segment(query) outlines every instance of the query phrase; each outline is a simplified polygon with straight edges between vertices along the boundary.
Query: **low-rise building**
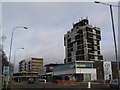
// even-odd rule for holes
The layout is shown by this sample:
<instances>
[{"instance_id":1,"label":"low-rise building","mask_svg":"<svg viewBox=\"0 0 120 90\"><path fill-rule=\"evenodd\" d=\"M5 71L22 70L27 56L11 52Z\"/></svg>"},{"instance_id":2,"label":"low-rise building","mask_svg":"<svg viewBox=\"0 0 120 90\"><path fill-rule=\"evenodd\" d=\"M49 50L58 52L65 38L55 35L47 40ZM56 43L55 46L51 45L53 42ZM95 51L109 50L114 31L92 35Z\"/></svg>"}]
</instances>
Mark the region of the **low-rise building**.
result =
<instances>
[{"instance_id":1,"label":"low-rise building","mask_svg":"<svg viewBox=\"0 0 120 90\"><path fill-rule=\"evenodd\" d=\"M40 68L44 67L43 66L43 58L28 58L30 59L25 59L19 62L19 72L39 72Z\"/></svg>"},{"instance_id":2,"label":"low-rise building","mask_svg":"<svg viewBox=\"0 0 120 90\"><path fill-rule=\"evenodd\" d=\"M43 58L32 58L34 57L26 59L25 59L19 62L19 72L13 74L14 78L14 80L28 80L30 78L34 78L34 79L38 78L38 73L43 66Z\"/></svg>"},{"instance_id":3,"label":"low-rise building","mask_svg":"<svg viewBox=\"0 0 120 90\"><path fill-rule=\"evenodd\" d=\"M43 68L41 70L39 75L43 76L47 76L60 75L74 75L77 81L85 81L92 80L96 80L96 76L97 78L96 73L96 68L93 68L93 63L95 62L91 61L87 61L85 62L79 61L75 61L77 62L66 63L68 64L62 64L54 65L54 67L52 67L52 70L50 69L49 68L50 72L48 72L48 70L46 66L49 66L47 65Z\"/></svg>"},{"instance_id":4,"label":"low-rise building","mask_svg":"<svg viewBox=\"0 0 120 90\"><path fill-rule=\"evenodd\" d=\"M74 75L76 79L76 81L87 81L96 80L97 79L96 72L96 68L93 67L93 63L95 62L91 61L85 61L87 62L83 61L85 62L81 61L76 61L71 63L70 63L59 66L56 66L54 69L54 70L53 74L56 75Z\"/></svg>"},{"instance_id":5,"label":"low-rise building","mask_svg":"<svg viewBox=\"0 0 120 90\"><path fill-rule=\"evenodd\" d=\"M77 61L73 62L65 64L57 65L51 68L53 69L49 71L51 72L45 72L47 71L46 67L42 68L40 73L38 74L42 76L47 76L62 75L71 75L75 76L76 81L80 82L81 81L88 81L103 80L107 80L119 78L118 77L117 63L114 61Z\"/></svg>"}]
</instances>

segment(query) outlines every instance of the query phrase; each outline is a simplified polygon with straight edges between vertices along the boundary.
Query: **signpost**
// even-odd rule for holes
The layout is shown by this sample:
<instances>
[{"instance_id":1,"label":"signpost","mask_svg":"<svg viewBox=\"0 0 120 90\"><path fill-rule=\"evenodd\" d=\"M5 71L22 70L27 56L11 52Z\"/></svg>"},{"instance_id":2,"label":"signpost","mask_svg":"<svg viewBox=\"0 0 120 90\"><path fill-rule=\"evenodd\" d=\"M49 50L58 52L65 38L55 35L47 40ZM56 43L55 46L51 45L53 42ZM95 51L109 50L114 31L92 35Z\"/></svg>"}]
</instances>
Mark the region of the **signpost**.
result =
<instances>
[{"instance_id":1,"label":"signpost","mask_svg":"<svg viewBox=\"0 0 120 90\"><path fill-rule=\"evenodd\" d=\"M8 75L9 77L9 66L4 66L3 71L4 79L3 83L6 89L7 89L8 85L9 79Z\"/></svg>"},{"instance_id":2,"label":"signpost","mask_svg":"<svg viewBox=\"0 0 120 90\"><path fill-rule=\"evenodd\" d=\"M2 74L2 57L1 59L2 55L1 50L0 52L0 90L4 87L3 86L2 81L3 83Z\"/></svg>"},{"instance_id":3,"label":"signpost","mask_svg":"<svg viewBox=\"0 0 120 90\"><path fill-rule=\"evenodd\" d=\"M3 70L3 74L6 75L10 74L9 73L9 66L4 66Z\"/></svg>"}]
</instances>

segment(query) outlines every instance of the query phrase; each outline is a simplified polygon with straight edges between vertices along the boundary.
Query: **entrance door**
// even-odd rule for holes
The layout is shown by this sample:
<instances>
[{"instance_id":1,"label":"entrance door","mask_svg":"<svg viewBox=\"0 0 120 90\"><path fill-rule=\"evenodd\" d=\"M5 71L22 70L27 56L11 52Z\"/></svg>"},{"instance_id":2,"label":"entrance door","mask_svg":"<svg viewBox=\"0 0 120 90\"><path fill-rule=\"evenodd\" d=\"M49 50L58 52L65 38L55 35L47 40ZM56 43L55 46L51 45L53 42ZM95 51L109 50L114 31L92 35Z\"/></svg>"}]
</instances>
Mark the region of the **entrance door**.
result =
<instances>
[{"instance_id":1,"label":"entrance door","mask_svg":"<svg viewBox=\"0 0 120 90\"><path fill-rule=\"evenodd\" d=\"M89 73L85 73L83 74L84 80L85 81L90 81L91 79L91 74Z\"/></svg>"}]
</instances>

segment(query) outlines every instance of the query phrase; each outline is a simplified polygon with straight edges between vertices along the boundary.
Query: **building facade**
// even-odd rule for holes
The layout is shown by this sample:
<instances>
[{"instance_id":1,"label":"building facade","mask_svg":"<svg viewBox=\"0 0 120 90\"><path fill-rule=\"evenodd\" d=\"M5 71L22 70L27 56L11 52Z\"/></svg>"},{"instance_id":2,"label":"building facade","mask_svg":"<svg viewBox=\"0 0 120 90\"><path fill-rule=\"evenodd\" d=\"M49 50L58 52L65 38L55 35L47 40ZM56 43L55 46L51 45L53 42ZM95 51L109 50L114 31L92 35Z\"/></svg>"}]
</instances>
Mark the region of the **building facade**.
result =
<instances>
[{"instance_id":1,"label":"building facade","mask_svg":"<svg viewBox=\"0 0 120 90\"><path fill-rule=\"evenodd\" d=\"M85 81L104 80L102 81L107 80L114 79L118 78L118 71L116 65L117 67L117 63L113 61L103 61L103 56L101 55L100 48L100 43L101 37L100 28L89 25L89 23L88 19L84 19L73 25L73 28L64 35L64 39L65 53L66 56L65 57L64 64L60 65L57 65L53 67L51 67L51 65L45 65L47 66L41 69L40 75L47 76L45 77L52 75L50 76L57 75L71 75L75 77L76 81ZM49 68L47 67L49 66ZM120 66L120 63L119 64ZM49 71L51 72L48 72Z\"/></svg>"},{"instance_id":2,"label":"building facade","mask_svg":"<svg viewBox=\"0 0 120 90\"><path fill-rule=\"evenodd\" d=\"M103 60L103 56L101 55L100 48L100 41L101 39L100 28L96 27L94 27L91 25L89 25L89 23L88 19L84 19L75 24L73 24L73 29L72 27L71 31L68 31L67 34L64 35L64 41L65 51L66 57L64 61L66 63L68 63L76 61L96 61Z\"/></svg>"},{"instance_id":3,"label":"building facade","mask_svg":"<svg viewBox=\"0 0 120 90\"><path fill-rule=\"evenodd\" d=\"M28 58L30 59L26 59L19 62L19 72L39 72L41 70L39 69L43 67L43 58Z\"/></svg>"},{"instance_id":4,"label":"building facade","mask_svg":"<svg viewBox=\"0 0 120 90\"><path fill-rule=\"evenodd\" d=\"M48 79L50 76L59 75L73 75L75 78L77 82L82 81L86 81L97 80L96 70L97 69L93 67L94 62L92 61L83 61L85 62L81 61L77 61L73 62L65 64L48 64L43 67L40 71L39 74L41 77L45 77L45 75L48 82L50 80Z\"/></svg>"},{"instance_id":5,"label":"building facade","mask_svg":"<svg viewBox=\"0 0 120 90\"><path fill-rule=\"evenodd\" d=\"M54 69L54 67L59 66L64 64L56 64L53 63L49 64L43 65L45 66L41 68L39 74L40 75L46 76L45 75L49 76L53 75Z\"/></svg>"},{"instance_id":6,"label":"building facade","mask_svg":"<svg viewBox=\"0 0 120 90\"><path fill-rule=\"evenodd\" d=\"M104 80L117 79L118 78L118 74L117 63L116 61L94 61L93 67L97 69L96 70L97 80ZM120 61L119 63L119 69L120 67ZM120 73L120 70L119 71Z\"/></svg>"},{"instance_id":7,"label":"building facade","mask_svg":"<svg viewBox=\"0 0 120 90\"><path fill-rule=\"evenodd\" d=\"M83 61L85 62L81 61L76 61L74 62L73 62L62 65L54 67L54 68L53 74L56 75L71 75L75 76L76 81L79 81L77 82L82 81L90 81L97 80L96 70L97 69L93 67L94 62L92 61Z\"/></svg>"}]
</instances>

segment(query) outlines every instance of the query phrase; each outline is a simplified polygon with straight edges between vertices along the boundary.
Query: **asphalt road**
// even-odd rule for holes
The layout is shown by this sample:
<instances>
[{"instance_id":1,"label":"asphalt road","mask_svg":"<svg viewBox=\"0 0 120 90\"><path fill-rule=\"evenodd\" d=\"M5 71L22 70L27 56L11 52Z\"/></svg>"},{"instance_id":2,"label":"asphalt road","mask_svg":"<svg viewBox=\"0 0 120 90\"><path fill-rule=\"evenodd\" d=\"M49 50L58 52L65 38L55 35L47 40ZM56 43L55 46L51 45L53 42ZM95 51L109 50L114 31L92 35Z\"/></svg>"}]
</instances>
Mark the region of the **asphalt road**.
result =
<instances>
[{"instance_id":1,"label":"asphalt road","mask_svg":"<svg viewBox=\"0 0 120 90\"><path fill-rule=\"evenodd\" d=\"M34 84L30 84L26 81L24 82L13 82L10 84L10 88L8 89L13 90L27 90L25 89L30 90L68 90L66 89L71 90L118 90L120 89L111 88L110 89L108 84L103 84L94 82L90 83L90 87L92 88L88 88L88 83L87 82L77 83L79 82L75 83L59 83L59 84L48 82L47 83L41 82L37 82L37 80Z\"/></svg>"}]
</instances>

